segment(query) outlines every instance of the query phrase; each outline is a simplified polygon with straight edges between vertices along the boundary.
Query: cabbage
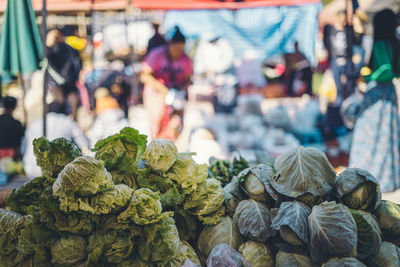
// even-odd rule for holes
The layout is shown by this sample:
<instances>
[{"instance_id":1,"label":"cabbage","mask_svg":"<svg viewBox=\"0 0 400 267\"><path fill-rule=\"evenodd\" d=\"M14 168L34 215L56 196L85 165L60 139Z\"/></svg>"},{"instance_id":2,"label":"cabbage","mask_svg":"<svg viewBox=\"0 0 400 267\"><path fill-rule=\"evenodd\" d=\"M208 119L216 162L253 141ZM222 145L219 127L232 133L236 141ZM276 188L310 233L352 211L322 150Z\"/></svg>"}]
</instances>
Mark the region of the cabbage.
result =
<instances>
[{"instance_id":1,"label":"cabbage","mask_svg":"<svg viewBox=\"0 0 400 267\"><path fill-rule=\"evenodd\" d=\"M266 245L252 241L247 241L247 242L243 244L239 247L239 251L245 259L249 262L252 267L273 267L274 265L274 260L273 255L270 249Z\"/></svg>"},{"instance_id":2,"label":"cabbage","mask_svg":"<svg viewBox=\"0 0 400 267\"><path fill-rule=\"evenodd\" d=\"M270 179L274 176L274 172L272 168L268 166L263 164L258 165L247 169L243 171L238 175L240 178L240 182L241 188L246 195L251 198L257 201L265 203L273 203L274 201L273 197L271 197L267 191L267 189L270 185Z\"/></svg>"},{"instance_id":3,"label":"cabbage","mask_svg":"<svg viewBox=\"0 0 400 267\"><path fill-rule=\"evenodd\" d=\"M353 168L348 168L337 177L335 182L336 194L341 200L343 204L353 209L374 210L378 207L381 201L381 195L380 187L378 183L372 175L367 171L361 169Z\"/></svg>"},{"instance_id":4,"label":"cabbage","mask_svg":"<svg viewBox=\"0 0 400 267\"><path fill-rule=\"evenodd\" d=\"M313 267L311 260L308 256L300 254L292 253L287 253L281 250L277 253L276 258L276 267L285 267L289 266L306 267Z\"/></svg>"},{"instance_id":5,"label":"cabbage","mask_svg":"<svg viewBox=\"0 0 400 267\"><path fill-rule=\"evenodd\" d=\"M277 158L274 165L276 173L270 180L272 187L280 194L293 198L297 198L308 194L313 197L317 198L322 197L332 190L335 179L335 172L328 160L325 154L318 150L313 148L305 148L301 146L299 148L290 150Z\"/></svg>"},{"instance_id":6,"label":"cabbage","mask_svg":"<svg viewBox=\"0 0 400 267\"><path fill-rule=\"evenodd\" d=\"M140 175L136 178L140 188L146 188L150 189L155 192L158 191L160 192L160 200L163 208L174 208L178 205L182 204L184 201L186 196L181 192L180 187L176 182L167 177L163 177L154 173L150 173L146 175Z\"/></svg>"},{"instance_id":7,"label":"cabbage","mask_svg":"<svg viewBox=\"0 0 400 267\"><path fill-rule=\"evenodd\" d=\"M117 171L126 174L135 174L137 170L136 165L146 148L146 141L147 137L144 135L140 135L138 131L132 128L126 127L117 134L108 137L97 142L93 150L95 153L95 158L103 161L108 171Z\"/></svg>"},{"instance_id":8,"label":"cabbage","mask_svg":"<svg viewBox=\"0 0 400 267\"><path fill-rule=\"evenodd\" d=\"M242 238L240 234L239 230L236 225L230 217L225 217L216 225L212 226L208 226L203 229L198 238L197 244L197 248L199 252L199 256L205 261L210 254L212 249L219 244L226 244L230 246L234 249L238 249L243 242Z\"/></svg>"},{"instance_id":9,"label":"cabbage","mask_svg":"<svg viewBox=\"0 0 400 267\"><path fill-rule=\"evenodd\" d=\"M175 145L172 141L168 140L159 139L151 142L148 146L146 150L143 155L143 158L147 163L153 171L160 172L164 172L168 171L175 162L177 158L178 151Z\"/></svg>"},{"instance_id":10,"label":"cabbage","mask_svg":"<svg viewBox=\"0 0 400 267\"><path fill-rule=\"evenodd\" d=\"M166 267L180 267L185 264L186 260L190 260L193 264L197 265L201 265L200 261L193 248L187 242L183 241L181 241L179 245L179 248L176 256L169 261L165 266Z\"/></svg>"},{"instance_id":11,"label":"cabbage","mask_svg":"<svg viewBox=\"0 0 400 267\"><path fill-rule=\"evenodd\" d=\"M349 257L345 257L339 258L341 257L334 257L336 258L332 258L327 262L322 265L322 267L366 267L366 265L359 261L355 258Z\"/></svg>"},{"instance_id":12,"label":"cabbage","mask_svg":"<svg viewBox=\"0 0 400 267\"><path fill-rule=\"evenodd\" d=\"M86 260L87 256L86 248L87 244L86 240L82 237L75 235L71 235L67 237L62 237L56 241L54 245L51 248L52 263L56 266L74 266L78 265Z\"/></svg>"},{"instance_id":13,"label":"cabbage","mask_svg":"<svg viewBox=\"0 0 400 267\"><path fill-rule=\"evenodd\" d=\"M238 177L234 177L232 181L224 187L224 203L226 207L226 213L231 216L233 216L239 202L245 199L245 195L240 188L239 184L240 182L240 178Z\"/></svg>"},{"instance_id":14,"label":"cabbage","mask_svg":"<svg viewBox=\"0 0 400 267\"><path fill-rule=\"evenodd\" d=\"M199 233L200 233L201 227L200 223L196 219L196 217L185 210L180 208L181 209L176 209L174 212L174 219L179 232L180 239L186 241L188 241L197 238Z\"/></svg>"},{"instance_id":15,"label":"cabbage","mask_svg":"<svg viewBox=\"0 0 400 267\"><path fill-rule=\"evenodd\" d=\"M131 188L135 190L138 189L138 185L134 175L130 174L127 174L116 171L111 171L112 179L115 185L116 184L124 184Z\"/></svg>"},{"instance_id":16,"label":"cabbage","mask_svg":"<svg viewBox=\"0 0 400 267\"><path fill-rule=\"evenodd\" d=\"M239 204L234 215L233 220L238 226L240 233L245 237L255 241L262 242L266 241L275 234L274 230L271 227L271 215L269 210L262 204L253 200L242 200Z\"/></svg>"},{"instance_id":17,"label":"cabbage","mask_svg":"<svg viewBox=\"0 0 400 267\"><path fill-rule=\"evenodd\" d=\"M215 179L206 179L206 181L198 185L198 187L192 192L190 194L186 199L184 205L184 209L187 210L193 214L198 215L208 215L220 209L224 201L224 192L220 184L220 182Z\"/></svg>"},{"instance_id":18,"label":"cabbage","mask_svg":"<svg viewBox=\"0 0 400 267\"><path fill-rule=\"evenodd\" d=\"M223 206L221 206L218 210L210 214L204 215L198 215L198 219L202 222L203 225L214 225L218 223L222 218L225 214L225 207Z\"/></svg>"},{"instance_id":19,"label":"cabbage","mask_svg":"<svg viewBox=\"0 0 400 267\"><path fill-rule=\"evenodd\" d=\"M382 244L379 250L378 254L373 257L366 259L366 263L368 267L383 267L381 266L388 267L398 267L400 264L400 248L393 244L388 242L382 242Z\"/></svg>"},{"instance_id":20,"label":"cabbage","mask_svg":"<svg viewBox=\"0 0 400 267\"><path fill-rule=\"evenodd\" d=\"M297 246L300 246L304 244L309 244L309 240L308 217L311 212L310 208L303 203L294 201L295 202L283 202L280 207L275 216L273 216L272 223L272 228L275 230L279 230L281 238L290 244Z\"/></svg>"},{"instance_id":21,"label":"cabbage","mask_svg":"<svg viewBox=\"0 0 400 267\"><path fill-rule=\"evenodd\" d=\"M60 210L68 212L69 211L75 211L79 210L90 211L91 207L89 206L88 197L104 190L110 189L114 185L111 178L111 174L105 169L100 161L88 156L83 156L77 158L66 166L61 172L53 185L53 192L54 196L58 197L60 201Z\"/></svg>"},{"instance_id":22,"label":"cabbage","mask_svg":"<svg viewBox=\"0 0 400 267\"><path fill-rule=\"evenodd\" d=\"M383 235L383 240L391 242L397 244L395 245L400 245L400 205L394 203L384 199L375 211L378 223Z\"/></svg>"},{"instance_id":23,"label":"cabbage","mask_svg":"<svg viewBox=\"0 0 400 267\"><path fill-rule=\"evenodd\" d=\"M119 184L121 185L116 185L108 191L102 192L94 196L91 200L91 205L94 214L106 214L118 211L128 203L134 190L123 184Z\"/></svg>"},{"instance_id":24,"label":"cabbage","mask_svg":"<svg viewBox=\"0 0 400 267\"><path fill-rule=\"evenodd\" d=\"M354 257L357 253L357 229L356 224L351 214L347 208L341 204L337 204L334 202L325 202L312 208L312 212L308 218L310 237L310 244L309 248L311 253L311 257L313 262L322 264L331 258L336 256L341 257Z\"/></svg>"},{"instance_id":25,"label":"cabbage","mask_svg":"<svg viewBox=\"0 0 400 267\"><path fill-rule=\"evenodd\" d=\"M158 222L173 215L173 212L166 212L162 213L162 208L160 200L159 194L145 188L142 188L134 192L128 206L126 210L121 213L118 217L118 221L122 223L126 222L129 220L136 224L141 225L153 224Z\"/></svg>"},{"instance_id":26,"label":"cabbage","mask_svg":"<svg viewBox=\"0 0 400 267\"><path fill-rule=\"evenodd\" d=\"M356 223L357 227L357 235L358 239L357 248L357 258L364 259L376 255L378 252L382 242L382 234L378 224L374 217L370 213L359 210L350 210L351 213Z\"/></svg>"},{"instance_id":27,"label":"cabbage","mask_svg":"<svg viewBox=\"0 0 400 267\"><path fill-rule=\"evenodd\" d=\"M227 244L220 244L215 247L214 247L209 256L207 260L207 266L210 267L251 267L251 266L243 257L243 256Z\"/></svg>"},{"instance_id":28,"label":"cabbage","mask_svg":"<svg viewBox=\"0 0 400 267\"><path fill-rule=\"evenodd\" d=\"M177 182L185 194L189 194L196 189L198 185L202 183L206 180L208 173L206 164L202 164L200 165L195 162L191 157L196 153L179 153L177 157L176 161L165 175L169 178Z\"/></svg>"},{"instance_id":29,"label":"cabbage","mask_svg":"<svg viewBox=\"0 0 400 267\"><path fill-rule=\"evenodd\" d=\"M6 201L6 206L12 210L19 213L24 215L27 214L31 214L37 211L39 206L40 202L39 198L45 188L53 184L54 179L43 176L37 177L27 182L20 187L16 189L14 189L8 197Z\"/></svg>"},{"instance_id":30,"label":"cabbage","mask_svg":"<svg viewBox=\"0 0 400 267\"><path fill-rule=\"evenodd\" d=\"M143 231L143 236L139 237L137 242L138 256L144 261L156 263L161 264L165 264L175 257L178 253L180 241L178 231L175 225L175 222L172 218L168 217L158 222L159 223L144 226Z\"/></svg>"},{"instance_id":31,"label":"cabbage","mask_svg":"<svg viewBox=\"0 0 400 267\"><path fill-rule=\"evenodd\" d=\"M77 157L82 156L77 146L73 143L64 138L59 138L49 141L46 138L42 137L33 140L33 147L37 165L42 169L42 175L51 177L56 178L57 176L63 168Z\"/></svg>"}]
</instances>

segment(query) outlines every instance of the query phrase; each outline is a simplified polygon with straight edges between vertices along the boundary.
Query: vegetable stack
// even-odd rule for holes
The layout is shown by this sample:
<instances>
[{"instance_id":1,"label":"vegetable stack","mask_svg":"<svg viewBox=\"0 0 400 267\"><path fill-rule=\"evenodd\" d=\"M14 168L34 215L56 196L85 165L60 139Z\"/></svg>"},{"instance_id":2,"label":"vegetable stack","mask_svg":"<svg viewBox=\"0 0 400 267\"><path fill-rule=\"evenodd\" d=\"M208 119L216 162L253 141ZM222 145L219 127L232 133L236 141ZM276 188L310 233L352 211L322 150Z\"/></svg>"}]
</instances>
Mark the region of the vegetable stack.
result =
<instances>
[{"instance_id":1,"label":"vegetable stack","mask_svg":"<svg viewBox=\"0 0 400 267\"><path fill-rule=\"evenodd\" d=\"M95 157L82 156L76 146L64 139L48 140L41 138L34 141L34 151L43 174L13 191L7 200L8 210L0 210L0 266L142 266L193 267L202 265L224 267L307 266L400 266L400 206L391 202L382 200L379 185L370 173L359 169L348 169L338 176L323 153L315 149L301 147L289 151L278 158L272 166L262 165L250 166L241 158L232 161L214 161L211 166L197 164L192 158L193 153L179 153L173 142L166 140L156 140L147 145L146 138L130 127L97 143L94 148Z\"/></svg>"}]
</instances>

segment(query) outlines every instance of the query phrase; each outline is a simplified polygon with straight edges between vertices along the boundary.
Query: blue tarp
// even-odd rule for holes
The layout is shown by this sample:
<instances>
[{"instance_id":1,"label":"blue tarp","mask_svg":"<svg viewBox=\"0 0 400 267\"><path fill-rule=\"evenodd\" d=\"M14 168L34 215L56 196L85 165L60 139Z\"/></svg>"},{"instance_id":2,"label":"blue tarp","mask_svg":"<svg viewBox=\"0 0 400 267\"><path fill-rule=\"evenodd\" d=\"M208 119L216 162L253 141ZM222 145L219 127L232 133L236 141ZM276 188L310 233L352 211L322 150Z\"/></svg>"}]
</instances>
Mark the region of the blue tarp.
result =
<instances>
[{"instance_id":1,"label":"blue tarp","mask_svg":"<svg viewBox=\"0 0 400 267\"><path fill-rule=\"evenodd\" d=\"M295 40L299 42L299 47L310 61L314 63L315 57L315 41L317 36L318 26L318 14L321 8L321 3L307 4L296 6L283 6L256 8L240 9L235 11L231 10L203 10L171 11L167 12L165 22L166 29L172 29L175 25L179 26L184 34L193 37L199 37L207 33L215 33L229 40L235 51L235 55L240 58L246 50L256 50L262 60L267 59L277 55L289 52L293 52Z\"/></svg>"}]
</instances>

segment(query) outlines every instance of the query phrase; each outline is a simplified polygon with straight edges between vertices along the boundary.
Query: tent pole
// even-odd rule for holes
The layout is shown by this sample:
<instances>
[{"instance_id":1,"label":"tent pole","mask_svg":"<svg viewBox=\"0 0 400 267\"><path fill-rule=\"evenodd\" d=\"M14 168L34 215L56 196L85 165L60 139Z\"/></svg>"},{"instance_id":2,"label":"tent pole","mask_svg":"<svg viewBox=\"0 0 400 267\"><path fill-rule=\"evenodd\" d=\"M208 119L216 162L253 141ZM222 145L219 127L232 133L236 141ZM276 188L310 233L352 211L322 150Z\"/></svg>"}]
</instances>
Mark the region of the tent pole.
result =
<instances>
[{"instance_id":1,"label":"tent pole","mask_svg":"<svg viewBox=\"0 0 400 267\"><path fill-rule=\"evenodd\" d=\"M47 28L47 2L48 1L44 0L42 2L42 12L41 10L42 16L42 30L43 54L43 58L47 58L47 48L46 44ZM47 66L44 66L47 68L44 70L43 91L43 100L42 98L43 104L43 136L46 137L47 124L46 119L47 107L46 103L47 91L47 85L48 79Z\"/></svg>"},{"instance_id":2,"label":"tent pole","mask_svg":"<svg viewBox=\"0 0 400 267\"><path fill-rule=\"evenodd\" d=\"M22 101L23 115L24 121L23 125L26 126L27 124L27 113L25 105L25 100L26 90L24 81L21 73L19 72L17 76L18 77L18 81L22 90Z\"/></svg>"}]
</instances>

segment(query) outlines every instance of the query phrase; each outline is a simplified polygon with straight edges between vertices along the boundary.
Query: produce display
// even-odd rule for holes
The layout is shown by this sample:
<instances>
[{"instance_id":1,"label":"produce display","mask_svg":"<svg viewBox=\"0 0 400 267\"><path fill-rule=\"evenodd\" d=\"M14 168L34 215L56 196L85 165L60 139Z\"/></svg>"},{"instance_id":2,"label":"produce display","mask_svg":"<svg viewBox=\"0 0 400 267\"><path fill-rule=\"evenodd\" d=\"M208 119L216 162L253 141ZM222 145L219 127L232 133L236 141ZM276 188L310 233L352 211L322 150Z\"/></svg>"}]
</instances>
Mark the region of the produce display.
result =
<instances>
[{"instance_id":1,"label":"produce display","mask_svg":"<svg viewBox=\"0 0 400 267\"><path fill-rule=\"evenodd\" d=\"M82 155L75 145L62 138L49 141L44 138L36 139L33 144L38 166L42 168L42 176L32 180L12 192L6 203L9 210L0 209L0 266L157 266L178 267L213 266L218 267L307 266L400 266L400 205L382 200L379 185L371 174L361 169L348 169L337 175L324 154L316 149L299 147L282 154L272 166L260 164L253 167L240 157L231 162L214 160L210 166L198 164L192 159L193 153L179 153L173 142L166 140L156 140L147 145L146 137L134 129L126 128L118 133L98 142L93 149L94 157Z\"/></svg>"}]
</instances>

